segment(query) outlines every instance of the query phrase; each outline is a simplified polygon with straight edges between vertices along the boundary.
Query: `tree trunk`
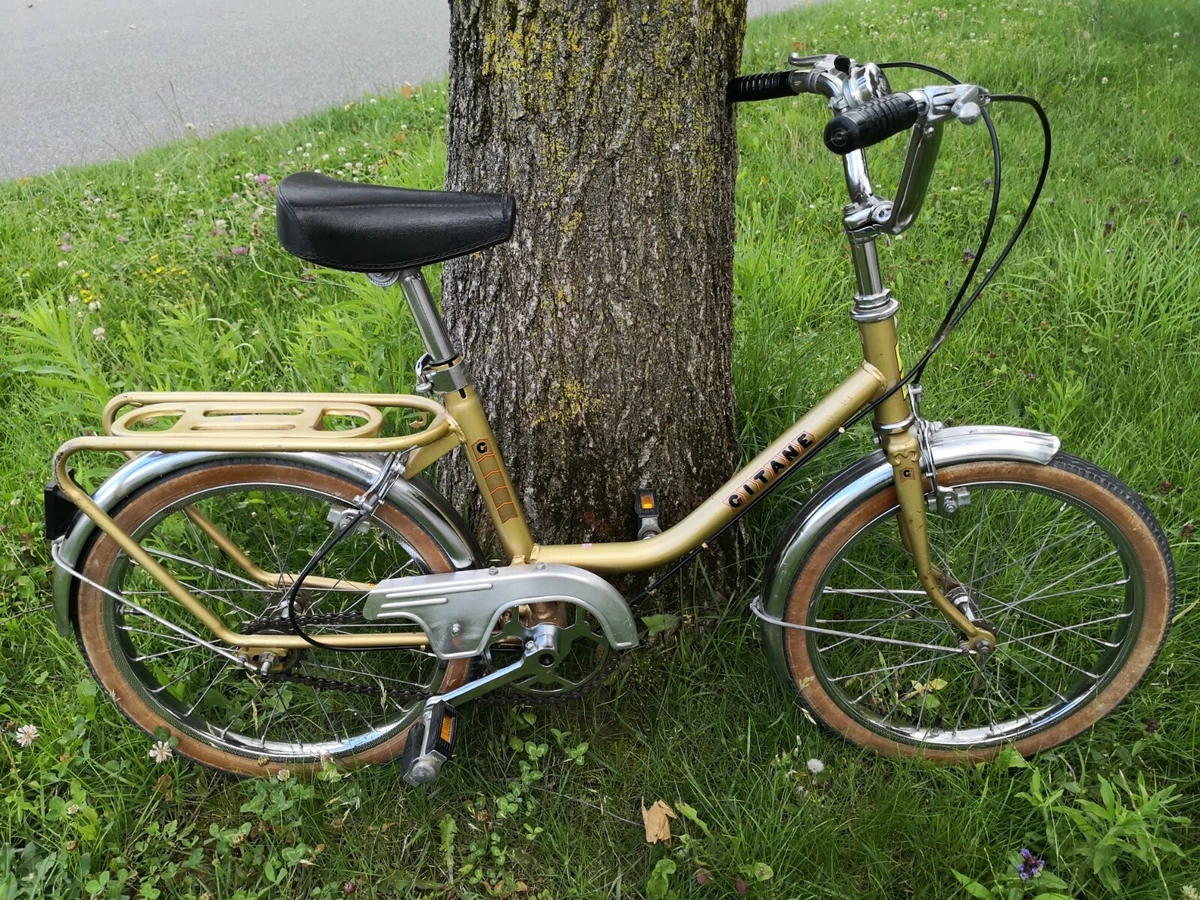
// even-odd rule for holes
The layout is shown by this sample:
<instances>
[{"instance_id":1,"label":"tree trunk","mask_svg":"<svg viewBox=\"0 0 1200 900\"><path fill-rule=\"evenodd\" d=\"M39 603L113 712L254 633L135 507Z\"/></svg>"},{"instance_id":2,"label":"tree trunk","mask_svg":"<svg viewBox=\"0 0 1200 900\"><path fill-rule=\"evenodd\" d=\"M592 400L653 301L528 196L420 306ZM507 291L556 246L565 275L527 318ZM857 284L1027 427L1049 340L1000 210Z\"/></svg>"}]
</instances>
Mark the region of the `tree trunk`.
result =
<instances>
[{"instance_id":1,"label":"tree trunk","mask_svg":"<svg viewBox=\"0 0 1200 900\"><path fill-rule=\"evenodd\" d=\"M732 112L723 98L726 82L738 73L747 0L452 0L448 189L512 192L518 200L514 239L500 248L447 263L441 284L445 313L486 409L539 544L633 539L633 490L656 488L666 527L678 521L730 477L736 456L732 371L732 263L736 139ZM726 543L708 563L717 587L731 585L732 544ZM452 496L462 505L471 486L464 466L447 474Z\"/></svg>"}]
</instances>

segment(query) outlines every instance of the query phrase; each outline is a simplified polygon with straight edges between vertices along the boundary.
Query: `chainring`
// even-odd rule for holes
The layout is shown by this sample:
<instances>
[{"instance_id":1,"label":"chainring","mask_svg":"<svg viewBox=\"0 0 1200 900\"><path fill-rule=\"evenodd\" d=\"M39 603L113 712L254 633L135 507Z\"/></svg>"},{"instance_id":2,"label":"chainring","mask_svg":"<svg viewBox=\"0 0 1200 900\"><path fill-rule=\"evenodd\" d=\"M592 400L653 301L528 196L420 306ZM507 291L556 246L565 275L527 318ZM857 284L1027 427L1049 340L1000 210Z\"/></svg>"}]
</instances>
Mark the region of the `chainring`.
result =
<instances>
[{"instance_id":1,"label":"chainring","mask_svg":"<svg viewBox=\"0 0 1200 900\"><path fill-rule=\"evenodd\" d=\"M617 664L618 654L610 645L601 628L583 607L572 604L563 604L574 621L560 629L558 635L560 659L553 667L509 684L483 697L479 701L494 705L561 705L591 694L608 679ZM488 673L516 660L533 631L514 609L493 636L481 661Z\"/></svg>"}]
</instances>

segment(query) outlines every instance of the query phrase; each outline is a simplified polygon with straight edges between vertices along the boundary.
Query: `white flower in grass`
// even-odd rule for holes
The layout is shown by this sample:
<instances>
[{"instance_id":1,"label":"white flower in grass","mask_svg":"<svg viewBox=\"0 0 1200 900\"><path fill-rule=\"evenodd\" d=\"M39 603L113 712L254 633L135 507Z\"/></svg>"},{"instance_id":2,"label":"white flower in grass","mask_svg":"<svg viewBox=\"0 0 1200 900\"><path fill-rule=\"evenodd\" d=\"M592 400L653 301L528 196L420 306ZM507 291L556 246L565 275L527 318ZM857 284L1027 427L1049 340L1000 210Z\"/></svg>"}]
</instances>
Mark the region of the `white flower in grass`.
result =
<instances>
[{"instance_id":1,"label":"white flower in grass","mask_svg":"<svg viewBox=\"0 0 1200 900\"><path fill-rule=\"evenodd\" d=\"M281 781L287 781L291 776L290 770L286 768L281 768L277 771L276 776L277 780Z\"/></svg>"},{"instance_id":2,"label":"white flower in grass","mask_svg":"<svg viewBox=\"0 0 1200 900\"><path fill-rule=\"evenodd\" d=\"M22 747L29 747L36 741L39 736L38 728L35 725L30 724L19 727L16 731L14 737L15 741Z\"/></svg>"},{"instance_id":3,"label":"white flower in grass","mask_svg":"<svg viewBox=\"0 0 1200 900\"><path fill-rule=\"evenodd\" d=\"M92 330L92 337L98 342L103 342L106 338L106 331L104 327L98 327Z\"/></svg>"},{"instance_id":4,"label":"white flower in grass","mask_svg":"<svg viewBox=\"0 0 1200 900\"><path fill-rule=\"evenodd\" d=\"M149 758L157 764L162 764L167 762L173 755L173 750L168 742L164 741L156 741L149 752Z\"/></svg>"},{"instance_id":5,"label":"white flower in grass","mask_svg":"<svg viewBox=\"0 0 1200 900\"><path fill-rule=\"evenodd\" d=\"M825 769L825 764L820 759L812 758L806 761L806 766L809 772L814 775L821 774Z\"/></svg>"},{"instance_id":6,"label":"white flower in grass","mask_svg":"<svg viewBox=\"0 0 1200 900\"><path fill-rule=\"evenodd\" d=\"M72 803L67 806L65 811L68 816L74 816L80 812L80 807L77 803Z\"/></svg>"}]
</instances>

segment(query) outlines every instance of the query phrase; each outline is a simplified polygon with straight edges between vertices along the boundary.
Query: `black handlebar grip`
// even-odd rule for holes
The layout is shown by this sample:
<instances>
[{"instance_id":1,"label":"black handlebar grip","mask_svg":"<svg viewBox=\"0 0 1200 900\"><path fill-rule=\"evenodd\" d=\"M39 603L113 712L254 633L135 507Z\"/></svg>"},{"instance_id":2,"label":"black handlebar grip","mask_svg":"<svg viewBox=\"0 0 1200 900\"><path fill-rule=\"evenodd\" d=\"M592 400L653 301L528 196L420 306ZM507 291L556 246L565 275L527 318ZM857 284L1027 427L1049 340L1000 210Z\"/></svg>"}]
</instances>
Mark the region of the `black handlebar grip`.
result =
<instances>
[{"instance_id":1,"label":"black handlebar grip","mask_svg":"<svg viewBox=\"0 0 1200 900\"><path fill-rule=\"evenodd\" d=\"M791 97L799 93L792 85L793 72L784 72L762 73L736 77L727 83L726 98L729 103L747 102Z\"/></svg>"},{"instance_id":2,"label":"black handlebar grip","mask_svg":"<svg viewBox=\"0 0 1200 900\"><path fill-rule=\"evenodd\" d=\"M906 93L898 93L870 101L859 107L851 109L837 116L828 123L824 133L824 141L827 148L836 154L843 155L871 146L913 126L919 117L919 109L916 101Z\"/></svg>"}]
</instances>

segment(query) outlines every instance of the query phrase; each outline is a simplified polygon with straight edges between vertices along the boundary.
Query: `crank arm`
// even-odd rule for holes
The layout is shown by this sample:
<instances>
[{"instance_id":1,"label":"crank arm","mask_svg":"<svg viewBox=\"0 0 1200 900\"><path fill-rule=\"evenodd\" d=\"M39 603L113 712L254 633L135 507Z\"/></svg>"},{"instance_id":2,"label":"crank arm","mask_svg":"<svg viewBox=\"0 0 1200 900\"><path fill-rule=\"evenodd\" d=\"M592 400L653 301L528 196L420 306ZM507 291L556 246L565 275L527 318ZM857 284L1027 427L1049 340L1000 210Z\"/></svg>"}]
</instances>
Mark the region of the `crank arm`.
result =
<instances>
[{"instance_id":1,"label":"crank arm","mask_svg":"<svg viewBox=\"0 0 1200 900\"><path fill-rule=\"evenodd\" d=\"M427 709L439 702L459 704L473 700L526 675L553 667L558 659L558 630L557 626L542 624L534 627L532 636L525 642L525 648L522 658L479 679L467 683L445 694L430 697L425 704Z\"/></svg>"},{"instance_id":2,"label":"crank arm","mask_svg":"<svg viewBox=\"0 0 1200 900\"><path fill-rule=\"evenodd\" d=\"M990 652L996 645L996 638L992 633L975 625L947 598L943 590L947 577L933 566L929 549L927 525L927 508L920 459L920 448L914 427L910 427L903 432L883 435L883 447L887 458L893 469L893 477L899 504L897 516L902 542L912 559L920 583L935 606L950 623L965 636L970 649L982 653Z\"/></svg>"},{"instance_id":3,"label":"crank arm","mask_svg":"<svg viewBox=\"0 0 1200 900\"><path fill-rule=\"evenodd\" d=\"M457 714L456 705L473 700L528 674L553 668L559 660L559 628L551 624L536 625L525 643L522 659L444 694L431 696L426 700L421 721L413 726L406 743L401 765L403 779L413 786L435 782L443 765L452 755L457 736Z\"/></svg>"}]
</instances>

